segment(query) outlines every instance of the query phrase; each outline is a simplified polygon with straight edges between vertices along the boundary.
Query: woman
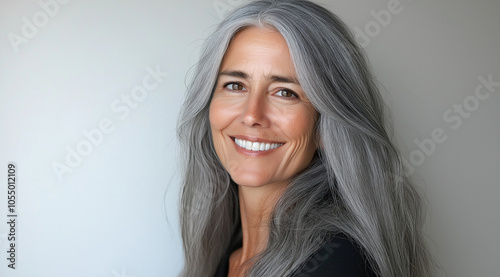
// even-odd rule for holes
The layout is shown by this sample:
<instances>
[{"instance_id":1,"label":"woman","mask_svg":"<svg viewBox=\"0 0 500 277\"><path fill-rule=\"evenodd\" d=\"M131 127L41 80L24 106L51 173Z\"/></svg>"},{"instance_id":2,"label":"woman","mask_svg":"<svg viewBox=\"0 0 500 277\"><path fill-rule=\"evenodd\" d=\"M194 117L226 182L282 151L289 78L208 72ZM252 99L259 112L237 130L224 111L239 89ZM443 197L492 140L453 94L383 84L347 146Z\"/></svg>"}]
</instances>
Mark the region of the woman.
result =
<instances>
[{"instance_id":1,"label":"woman","mask_svg":"<svg viewBox=\"0 0 500 277\"><path fill-rule=\"evenodd\" d=\"M401 158L386 132L382 100L377 90L362 52L343 23L326 9L307 1L284 1L263 0L252 2L236 10L220 23L217 29L205 43L178 122L178 135L184 151L184 175L181 205L182 234L185 253L185 268L181 276L335 276L430 276L429 258L421 235L422 219L419 196L404 175Z\"/></svg>"}]
</instances>

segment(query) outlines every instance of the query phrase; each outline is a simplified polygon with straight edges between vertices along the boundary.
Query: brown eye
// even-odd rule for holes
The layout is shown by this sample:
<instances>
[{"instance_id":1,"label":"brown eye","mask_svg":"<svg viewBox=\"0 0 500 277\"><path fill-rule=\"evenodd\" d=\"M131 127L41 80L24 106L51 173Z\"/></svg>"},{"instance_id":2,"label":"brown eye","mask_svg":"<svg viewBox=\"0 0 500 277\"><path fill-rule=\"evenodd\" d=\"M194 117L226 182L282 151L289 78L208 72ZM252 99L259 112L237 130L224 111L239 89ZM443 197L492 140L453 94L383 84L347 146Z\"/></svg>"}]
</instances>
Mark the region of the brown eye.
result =
<instances>
[{"instance_id":1,"label":"brown eye","mask_svg":"<svg viewBox=\"0 0 500 277\"><path fill-rule=\"evenodd\" d=\"M278 91L275 95L287 98L297 97L297 95L291 91L287 90L282 90Z\"/></svg>"},{"instance_id":2,"label":"brown eye","mask_svg":"<svg viewBox=\"0 0 500 277\"><path fill-rule=\"evenodd\" d=\"M224 86L230 90L245 90L245 87L244 89L243 85L236 83L229 83Z\"/></svg>"}]
</instances>

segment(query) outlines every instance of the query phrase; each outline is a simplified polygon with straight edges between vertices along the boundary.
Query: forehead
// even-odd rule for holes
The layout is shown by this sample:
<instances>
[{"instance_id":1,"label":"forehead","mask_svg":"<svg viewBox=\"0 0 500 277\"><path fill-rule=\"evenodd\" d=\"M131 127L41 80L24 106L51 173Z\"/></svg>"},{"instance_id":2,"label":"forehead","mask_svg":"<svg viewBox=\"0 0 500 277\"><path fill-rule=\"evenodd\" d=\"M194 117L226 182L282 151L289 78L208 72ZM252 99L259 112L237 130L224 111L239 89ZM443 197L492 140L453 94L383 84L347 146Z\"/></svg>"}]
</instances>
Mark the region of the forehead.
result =
<instances>
[{"instance_id":1,"label":"forehead","mask_svg":"<svg viewBox=\"0 0 500 277\"><path fill-rule=\"evenodd\" d=\"M233 37L230 43L230 47L233 46L242 46L246 44L250 43L263 46L268 45L273 45L277 48L288 51L288 47L285 40L281 34L277 30L273 28L266 28L262 27L250 26L251 27L246 27L237 32Z\"/></svg>"},{"instance_id":2,"label":"forehead","mask_svg":"<svg viewBox=\"0 0 500 277\"><path fill-rule=\"evenodd\" d=\"M295 76L295 71L288 47L287 43L281 34L277 31L270 28L255 27L251 26L243 29L235 34L231 41L225 54L221 66L221 70L228 69L240 69L260 71L269 71L266 73L273 73L278 70ZM245 68L237 68L239 67L247 67Z\"/></svg>"}]
</instances>

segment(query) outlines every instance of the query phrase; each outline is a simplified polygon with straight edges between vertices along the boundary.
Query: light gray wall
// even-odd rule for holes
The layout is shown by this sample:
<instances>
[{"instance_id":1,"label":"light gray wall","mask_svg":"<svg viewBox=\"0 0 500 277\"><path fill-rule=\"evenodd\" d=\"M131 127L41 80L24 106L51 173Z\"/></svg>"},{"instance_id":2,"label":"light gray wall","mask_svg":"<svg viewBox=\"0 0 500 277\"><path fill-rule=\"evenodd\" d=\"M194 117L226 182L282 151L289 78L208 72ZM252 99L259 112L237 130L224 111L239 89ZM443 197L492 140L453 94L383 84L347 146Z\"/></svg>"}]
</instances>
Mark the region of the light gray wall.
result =
<instances>
[{"instance_id":1,"label":"light gray wall","mask_svg":"<svg viewBox=\"0 0 500 277\"><path fill-rule=\"evenodd\" d=\"M185 86L185 73L196 62L200 46L215 23L232 7L244 2L240 0L138 1L25 0L21 1L1 0L0 5L0 223L0 276L46 277L71 276L149 277L156 276L175 276L181 268L182 260L177 214L179 179L176 155L175 123ZM438 276L500 276L497 264L500 259L500 187L500 62L499 1L425 0L322 0L323 4L341 17L355 30L367 52L394 117L394 134L408 165L408 170L428 200L429 215L426 228L434 253L443 268ZM7 211L7 166L11 161L17 165L16 211ZM16 270L8 269L10 227L5 223L16 213ZM489 87L482 84L489 79L496 83Z\"/></svg>"}]
</instances>

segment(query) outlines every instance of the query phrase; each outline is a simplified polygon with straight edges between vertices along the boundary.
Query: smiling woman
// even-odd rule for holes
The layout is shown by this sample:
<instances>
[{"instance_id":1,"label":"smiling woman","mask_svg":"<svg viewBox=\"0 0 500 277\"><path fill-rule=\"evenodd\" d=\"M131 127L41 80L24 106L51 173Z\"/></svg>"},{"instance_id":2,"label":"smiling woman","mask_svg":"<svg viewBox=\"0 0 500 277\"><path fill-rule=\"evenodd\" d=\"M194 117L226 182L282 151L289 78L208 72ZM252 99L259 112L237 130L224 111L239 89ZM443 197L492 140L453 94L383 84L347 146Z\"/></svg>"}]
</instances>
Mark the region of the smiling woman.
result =
<instances>
[{"instance_id":1,"label":"smiling woman","mask_svg":"<svg viewBox=\"0 0 500 277\"><path fill-rule=\"evenodd\" d=\"M222 62L219 75L210 106L210 122L215 150L222 164L236 184L243 186L258 187L268 185L275 187L285 186L290 179L309 165L317 147L314 128L316 123L317 113L305 95L298 81L291 81L297 79L293 64L285 41L278 31L250 26L236 34L227 51Z\"/></svg>"},{"instance_id":2,"label":"smiling woman","mask_svg":"<svg viewBox=\"0 0 500 277\"><path fill-rule=\"evenodd\" d=\"M262 0L252 2L232 12L206 42L178 122L178 133L184 152L184 175L181 205L181 221L186 263L182 276L431 276L430 260L421 234L422 220L420 198L404 174L401 158L386 132L382 100L373 81L363 54L342 22L326 9L310 2L297 0L283 1Z\"/></svg>"}]
</instances>

